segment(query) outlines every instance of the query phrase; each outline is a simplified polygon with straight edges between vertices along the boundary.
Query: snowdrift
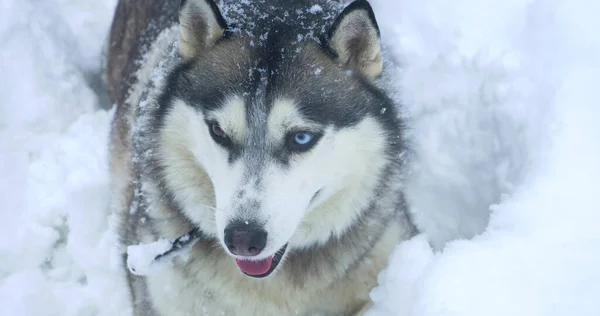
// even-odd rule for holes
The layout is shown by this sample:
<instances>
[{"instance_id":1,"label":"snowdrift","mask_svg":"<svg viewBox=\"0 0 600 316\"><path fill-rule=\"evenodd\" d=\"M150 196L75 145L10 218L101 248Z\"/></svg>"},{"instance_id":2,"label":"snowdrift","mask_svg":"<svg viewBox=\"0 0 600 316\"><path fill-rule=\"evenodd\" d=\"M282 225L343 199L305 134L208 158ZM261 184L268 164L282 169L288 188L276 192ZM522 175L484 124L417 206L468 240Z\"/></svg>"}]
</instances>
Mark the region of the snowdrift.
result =
<instances>
[{"instance_id":1,"label":"snowdrift","mask_svg":"<svg viewBox=\"0 0 600 316\"><path fill-rule=\"evenodd\" d=\"M392 92L409 124L411 171L407 179L408 197L423 234L397 247L371 296L376 304L367 315L478 315L600 315L600 213L596 200L600 193L600 113L596 93L600 72L600 23L596 17L600 3L581 0L517 1L372 0L384 39L387 71L382 81ZM104 100L98 78L102 49L116 0L62 1L4 0L0 5L0 38L4 41L0 53L0 151L0 315L127 315L129 310L120 259L108 209L107 139L112 111L101 110Z\"/></svg>"}]
</instances>

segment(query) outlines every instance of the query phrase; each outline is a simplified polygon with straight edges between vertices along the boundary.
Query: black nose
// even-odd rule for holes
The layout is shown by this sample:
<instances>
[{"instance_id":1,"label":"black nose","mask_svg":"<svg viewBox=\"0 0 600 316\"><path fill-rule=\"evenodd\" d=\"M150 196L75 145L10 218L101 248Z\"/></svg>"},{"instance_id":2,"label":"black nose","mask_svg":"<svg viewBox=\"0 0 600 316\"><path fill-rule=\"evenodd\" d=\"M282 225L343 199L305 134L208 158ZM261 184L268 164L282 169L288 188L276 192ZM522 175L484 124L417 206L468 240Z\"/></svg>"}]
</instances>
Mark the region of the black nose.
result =
<instances>
[{"instance_id":1,"label":"black nose","mask_svg":"<svg viewBox=\"0 0 600 316\"><path fill-rule=\"evenodd\" d=\"M237 221L229 224L224 231L224 241L230 252L236 255L243 256L256 256L265 248L267 237L267 232L258 223L249 221Z\"/></svg>"}]
</instances>

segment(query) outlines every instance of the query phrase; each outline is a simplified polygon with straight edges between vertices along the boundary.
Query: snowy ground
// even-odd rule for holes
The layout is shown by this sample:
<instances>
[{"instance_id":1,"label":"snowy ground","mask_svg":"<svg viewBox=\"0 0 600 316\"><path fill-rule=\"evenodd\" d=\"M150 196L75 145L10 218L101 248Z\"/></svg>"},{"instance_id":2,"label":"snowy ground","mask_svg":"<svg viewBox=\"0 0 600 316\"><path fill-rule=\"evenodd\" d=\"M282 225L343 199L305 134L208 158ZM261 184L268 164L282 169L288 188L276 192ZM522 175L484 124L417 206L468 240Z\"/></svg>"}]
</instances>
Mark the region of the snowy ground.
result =
<instances>
[{"instance_id":1,"label":"snowy ground","mask_svg":"<svg viewBox=\"0 0 600 316\"><path fill-rule=\"evenodd\" d=\"M595 202L600 194L600 110L596 92L600 75L599 2L591 0L502 1L478 0L372 0L381 27L389 62L388 78L409 120L414 152L414 169L408 182L410 200L416 210L418 223L426 233L398 247L372 296L376 303L369 315L600 315L600 210ZM124 315L123 277L113 250L115 239L108 227L107 201L108 195L107 146L108 125L113 111L99 110L103 99L96 84L101 50L115 1L35 0L1 0L0 9L0 189L0 315ZM428 246L427 237L440 250L449 238L478 234L474 239L449 242L443 250L435 252ZM490 225L486 224L491 209Z\"/></svg>"}]
</instances>

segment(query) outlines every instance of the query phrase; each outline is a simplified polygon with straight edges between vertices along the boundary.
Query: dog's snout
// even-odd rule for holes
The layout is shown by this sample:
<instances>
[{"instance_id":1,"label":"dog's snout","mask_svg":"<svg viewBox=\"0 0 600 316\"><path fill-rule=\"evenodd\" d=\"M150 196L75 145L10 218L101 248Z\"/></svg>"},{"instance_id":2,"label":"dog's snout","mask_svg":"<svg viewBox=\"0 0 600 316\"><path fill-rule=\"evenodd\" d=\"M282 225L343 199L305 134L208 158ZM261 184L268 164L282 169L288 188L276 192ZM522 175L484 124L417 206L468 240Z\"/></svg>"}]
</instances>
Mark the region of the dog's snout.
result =
<instances>
[{"instance_id":1,"label":"dog's snout","mask_svg":"<svg viewBox=\"0 0 600 316\"><path fill-rule=\"evenodd\" d=\"M224 233L224 242L231 253L240 256L256 256L265 248L267 239L267 232L262 227L262 226L254 222L244 221L239 222L233 222L226 227Z\"/></svg>"}]
</instances>

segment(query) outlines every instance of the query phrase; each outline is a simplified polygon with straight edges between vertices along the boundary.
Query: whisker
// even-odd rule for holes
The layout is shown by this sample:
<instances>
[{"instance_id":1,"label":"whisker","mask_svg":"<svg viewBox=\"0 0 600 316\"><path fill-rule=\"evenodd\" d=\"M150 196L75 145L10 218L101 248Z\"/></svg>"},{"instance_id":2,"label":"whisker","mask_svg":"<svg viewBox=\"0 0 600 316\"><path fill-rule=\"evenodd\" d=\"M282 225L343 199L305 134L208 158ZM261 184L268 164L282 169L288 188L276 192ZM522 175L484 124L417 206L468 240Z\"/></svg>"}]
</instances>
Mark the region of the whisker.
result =
<instances>
[{"instance_id":1,"label":"whisker","mask_svg":"<svg viewBox=\"0 0 600 316\"><path fill-rule=\"evenodd\" d=\"M215 210L220 211L224 211L214 206L206 204L200 203L199 205Z\"/></svg>"}]
</instances>

